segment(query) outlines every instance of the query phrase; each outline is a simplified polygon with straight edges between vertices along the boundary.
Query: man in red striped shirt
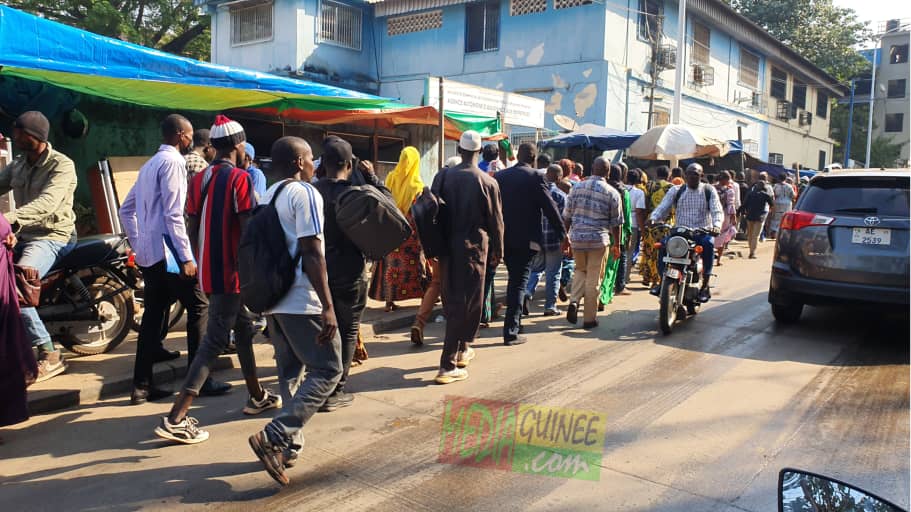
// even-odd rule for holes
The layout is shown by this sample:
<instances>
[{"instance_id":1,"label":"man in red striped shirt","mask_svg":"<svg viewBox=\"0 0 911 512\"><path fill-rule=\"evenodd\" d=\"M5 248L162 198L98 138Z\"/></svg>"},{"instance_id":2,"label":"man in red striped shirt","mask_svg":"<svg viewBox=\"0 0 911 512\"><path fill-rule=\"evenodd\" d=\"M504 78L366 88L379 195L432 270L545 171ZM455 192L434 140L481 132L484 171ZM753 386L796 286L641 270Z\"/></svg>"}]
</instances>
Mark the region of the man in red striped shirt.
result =
<instances>
[{"instance_id":1,"label":"man in red striped shirt","mask_svg":"<svg viewBox=\"0 0 911 512\"><path fill-rule=\"evenodd\" d=\"M198 263L198 274L202 290L209 296L209 312L207 333L188 372L182 389L168 417L163 418L155 433L160 437L186 444L200 443L208 438L208 432L199 429L196 419L187 416L187 411L208 376L212 364L228 345L232 328L235 333L238 356L250 398L242 411L246 414L257 414L266 410L281 407L281 398L262 387L258 381L252 343L254 333L253 316L242 304L239 285L237 254L241 234L256 203L250 175L241 168L245 157L245 132L239 123L219 114L210 131L210 141L216 151L215 159L208 168L194 176L190 184L186 210L190 242Z\"/></svg>"}]
</instances>

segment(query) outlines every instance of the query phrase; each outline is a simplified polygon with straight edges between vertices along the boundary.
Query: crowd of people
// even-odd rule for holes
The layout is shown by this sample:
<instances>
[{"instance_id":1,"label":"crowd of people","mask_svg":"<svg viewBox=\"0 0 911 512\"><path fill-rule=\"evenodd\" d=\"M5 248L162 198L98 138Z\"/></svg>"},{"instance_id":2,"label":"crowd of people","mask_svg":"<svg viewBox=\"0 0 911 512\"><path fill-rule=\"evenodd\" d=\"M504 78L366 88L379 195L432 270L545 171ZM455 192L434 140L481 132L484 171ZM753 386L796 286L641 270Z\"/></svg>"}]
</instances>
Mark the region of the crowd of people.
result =
<instances>
[{"instance_id":1,"label":"crowd of people","mask_svg":"<svg viewBox=\"0 0 911 512\"><path fill-rule=\"evenodd\" d=\"M395 168L382 181L370 162L355 159L350 143L333 135L321 141L318 162L309 143L297 137L282 137L271 145L266 172L255 167L255 153L241 124L219 114L210 129L195 130L187 118L173 113L161 123L162 145L142 167L120 210L120 218L144 280L144 311L137 343L131 404L174 396L154 383L154 364L180 357L163 346L171 303L179 300L187 310L188 371L168 415L153 429L157 436L187 445L202 442L210 436L188 412L197 396L226 394L232 387L209 376L215 359L232 345L236 348L248 396L242 412L253 415L276 409L276 416L248 441L272 478L287 485L286 469L294 465L303 444L302 429L314 414L352 405L355 396L345 386L359 347L360 320L369 296L384 303L386 312L397 308L397 300L422 299L409 338L420 346L434 305L441 300L446 323L436 384L448 384L467 379L475 338L502 314L502 344L513 347L526 343L522 324L543 277L543 316L560 316L559 302L566 303L566 321L576 325L581 308L585 330L598 327L598 314L619 295L627 295L633 267L653 294L660 284L663 265L659 246L668 222L709 231L697 241L704 248L705 274L700 300L709 301L712 266L739 231L746 230L752 258L762 233L774 238L798 191L783 179L770 186L764 174L752 185L724 170L711 185L698 164L672 169L658 166L652 179L644 170L596 157L587 172L582 163L563 158L556 163L530 143L519 145L513 166L474 131L463 132L454 156L427 187L421 176L421 155L415 147L405 147ZM0 425L21 421L25 416L25 388L30 381L48 379L64 371L66 365L33 308L18 307L12 262L46 272L76 243L72 205L76 177L72 161L50 147L47 118L33 111L16 119L13 137L23 156L0 172L0 194L12 189L19 207L14 215L0 218L0 239L7 249L0 251L0 306L5 339L3 388L17 398L4 407ZM238 266L239 244L259 205L274 207L289 255L299 261L285 295L265 312L266 335L274 347L279 387L277 393L260 384L252 345L257 320L241 299ZM369 270L367 258L338 222L334 209L339 196L371 186L389 198L412 226L412 235ZM426 257L412 206L428 192L447 206L441 221L446 245L437 257ZM503 266L508 283L501 303L495 299L493 281Z\"/></svg>"}]
</instances>

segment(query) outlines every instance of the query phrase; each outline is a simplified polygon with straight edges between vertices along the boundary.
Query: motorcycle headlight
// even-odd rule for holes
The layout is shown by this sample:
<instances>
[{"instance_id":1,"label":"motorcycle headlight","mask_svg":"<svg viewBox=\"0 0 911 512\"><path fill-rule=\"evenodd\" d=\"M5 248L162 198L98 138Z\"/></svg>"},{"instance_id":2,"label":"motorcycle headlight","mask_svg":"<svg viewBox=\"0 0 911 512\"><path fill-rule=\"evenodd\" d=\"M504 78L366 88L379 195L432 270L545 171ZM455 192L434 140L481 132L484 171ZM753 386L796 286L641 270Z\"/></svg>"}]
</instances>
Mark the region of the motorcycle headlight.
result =
<instances>
[{"instance_id":1,"label":"motorcycle headlight","mask_svg":"<svg viewBox=\"0 0 911 512\"><path fill-rule=\"evenodd\" d=\"M678 236L674 236L669 239L666 244L666 251L669 256L675 258L682 258L686 256L689 250L689 244L687 240Z\"/></svg>"}]
</instances>

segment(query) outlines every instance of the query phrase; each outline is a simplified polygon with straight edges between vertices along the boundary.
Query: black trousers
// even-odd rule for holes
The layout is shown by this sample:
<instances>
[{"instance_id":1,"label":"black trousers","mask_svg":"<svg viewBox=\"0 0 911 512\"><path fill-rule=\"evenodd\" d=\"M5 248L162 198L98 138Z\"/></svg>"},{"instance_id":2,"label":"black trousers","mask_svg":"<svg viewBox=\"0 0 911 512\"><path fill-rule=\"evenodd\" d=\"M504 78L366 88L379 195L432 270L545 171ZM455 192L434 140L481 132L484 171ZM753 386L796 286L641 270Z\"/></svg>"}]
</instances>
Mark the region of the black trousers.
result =
<instances>
[{"instance_id":1,"label":"black trousers","mask_svg":"<svg viewBox=\"0 0 911 512\"><path fill-rule=\"evenodd\" d=\"M507 305L503 331L504 341L512 341L518 336L521 325L522 311L522 303L526 292L530 271L530 263L537 252L529 248L518 248L506 247L504 257L508 273L508 279L506 295L506 301Z\"/></svg>"},{"instance_id":2,"label":"black trousers","mask_svg":"<svg viewBox=\"0 0 911 512\"><path fill-rule=\"evenodd\" d=\"M208 301L200 289L196 280L187 280L166 271L165 261L161 261L149 267L141 267L144 283L144 311L138 339L136 356L134 366L134 386L146 388L152 384L153 368L156 354L163 350L163 341L168 331L168 315L171 304L176 300L181 302L186 310L187 318L187 344L190 363L195 358L208 318Z\"/></svg>"},{"instance_id":3,"label":"black trousers","mask_svg":"<svg viewBox=\"0 0 911 512\"><path fill-rule=\"evenodd\" d=\"M354 284L340 286L330 285L330 289L338 324L339 335L341 339L341 353L343 369L341 379L337 385L335 393L339 393L343 391L346 384L356 348L358 335L362 314L366 304L367 296L367 284L365 280L361 279Z\"/></svg>"}]
</instances>

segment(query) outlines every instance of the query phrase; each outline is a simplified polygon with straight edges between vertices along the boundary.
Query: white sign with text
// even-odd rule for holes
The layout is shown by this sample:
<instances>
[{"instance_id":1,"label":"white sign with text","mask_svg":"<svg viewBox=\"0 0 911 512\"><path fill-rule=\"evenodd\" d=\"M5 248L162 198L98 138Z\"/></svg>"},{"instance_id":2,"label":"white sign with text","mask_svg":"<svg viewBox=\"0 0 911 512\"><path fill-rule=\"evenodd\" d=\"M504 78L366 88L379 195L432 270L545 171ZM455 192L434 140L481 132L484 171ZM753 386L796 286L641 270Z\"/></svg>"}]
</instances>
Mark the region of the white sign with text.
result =
<instances>
[{"instance_id":1,"label":"white sign with text","mask_svg":"<svg viewBox=\"0 0 911 512\"><path fill-rule=\"evenodd\" d=\"M447 111L495 117L498 112L503 114L505 124L527 127L544 128L545 110L545 100L513 93L480 87L444 79L444 102L443 109ZM439 103L439 79L435 77L428 77L427 82L427 105L437 107Z\"/></svg>"}]
</instances>

